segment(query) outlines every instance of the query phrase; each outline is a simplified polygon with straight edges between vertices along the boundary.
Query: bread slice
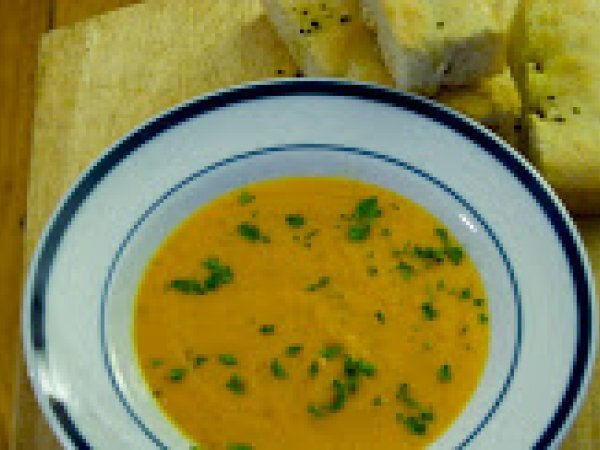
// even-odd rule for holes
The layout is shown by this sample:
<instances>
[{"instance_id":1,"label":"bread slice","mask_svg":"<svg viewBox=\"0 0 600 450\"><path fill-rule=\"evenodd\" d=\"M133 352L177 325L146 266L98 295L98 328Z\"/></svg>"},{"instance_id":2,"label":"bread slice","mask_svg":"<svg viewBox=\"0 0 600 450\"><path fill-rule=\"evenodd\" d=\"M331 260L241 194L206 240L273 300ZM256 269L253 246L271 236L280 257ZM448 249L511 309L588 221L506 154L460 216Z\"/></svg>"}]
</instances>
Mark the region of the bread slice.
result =
<instances>
[{"instance_id":1,"label":"bread slice","mask_svg":"<svg viewBox=\"0 0 600 450\"><path fill-rule=\"evenodd\" d=\"M510 144L517 147L519 143L519 136L521 109L521 102L519 94L509 69L505 64L501 73L477 81L467 86L453 87L442 87L440 92L435 96L436 100L453 108L486 126L501 136ZM512 21L518 0L487 0L493 16L502 32L506 34ZM361 9L363 20L368 27L374 29L376 22L373 7L376 3L370 2L361 2Z\"/></svg>"},{"instance_id":2,"label":"bread slice","mask_svg":"<svg viewBox=\"0 0 600 450\"><path fill-rule=\"evenodd\" d=\"M365 11L360 11L358 0L331 0L308 2L304 0L263 0L268 16L289 48L296 62L307 75L343 77L363 81L372 81L392 86L393 81L382 61L374 36L364 22ZM514 128L514 120L519 117L519 98L508 70L504 73L484 79L470 86L444 90L436 99L458 110L495 131L510 143L515 145ZM346 15L351 17L362 12L363 20L341 22L337 20ZM320 23L317 31L312 22ZM495 5L499 0L487 0Z\"/></svg>"},{"instance_id":3,"label":"bread slice","mask_svg":"<svg viewBox=\"0 0 600 450\"><path fill-rule=\"evenodd\" d=\"M497 73L502 70L505 56L505 35L489 0L417 0L362 0L363 6L376 23L378 40L385 62L395 79L396 86L402 89L429 94L435 93L441 85L453 86L470 84L485 76Z\"/></svg>"},{"instance_id":4,"label":"bread slice","mask_svg":"<svg viewBox=\"0 0 600 450\"><path fill-rule=\"evenodd\" d=\"M516 18L511 41L511 64L524 100L523 119L531 159L557 191L573 212L588 213L600 213L600 26L600 0L523 0Z\"/></svg>"},{"instance_id":5,"label":"bread slice","mask_svg":"<svg viewBox=\"0 0 600 450\"><path fill-rule=\"evenodd\" d=\"M436 99L472 118L489 128L514 147L522 151L524 147L521 138L521 99L515 81L506 62L503 70L499 74L484 78L468 86L455 88L442 88ZM514 17L518 0L488 0L500 29L508 35L508 33Z\"/></svg>"},{"instance_id":6,"label":"bread slice","mask_svg":"<svg viewBox=\"0 0 600 450\"><path fill-rule=\"evenodd\" d=\"M393 79L384 65L373 33L366 27L361 18L358 0L263 0L263 4L271 21L297 63L308 76L345 77L387 85L393 85Z\"/></svg>"},{"instance_id":7,"label":"bread slice","mask_svg":"<svg viewBox=\"0 0 600 450\"><path fill-rule=\"evenodd\" d=\"M521 109L521 99L515 83L507 66L504 71L497 75L483 79L471 86L454 88L444 88L434 99L459 111L494 131L510 144L515 147L519 147L519 136Z\"/></svg>"}]
</instances>

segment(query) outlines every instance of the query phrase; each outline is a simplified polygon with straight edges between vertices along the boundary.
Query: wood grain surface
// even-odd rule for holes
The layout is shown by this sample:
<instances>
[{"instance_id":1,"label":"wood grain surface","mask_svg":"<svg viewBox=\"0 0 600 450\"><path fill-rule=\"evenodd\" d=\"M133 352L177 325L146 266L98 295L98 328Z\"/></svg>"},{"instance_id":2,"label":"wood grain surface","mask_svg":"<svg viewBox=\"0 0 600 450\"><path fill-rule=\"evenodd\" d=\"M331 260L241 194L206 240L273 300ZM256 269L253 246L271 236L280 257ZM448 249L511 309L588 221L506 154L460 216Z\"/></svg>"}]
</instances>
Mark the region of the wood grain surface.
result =
<instances>
[{"instance_id":1,"label":"wood grain surface","mask_svg":"<svg viewBox=\"0 0 600 450\"><path fill-rule=\"evenodd\" d=\"M0 449L7 448L9 437L13 428L13 416L12 411L15 389L15 372L20 341L18 331L22 275L23 222L26 214L26 189L28 177L34 78L36 65L37 44L40 36L48 28L49 16L49 2L44 0L0 0L0 209L0 295Z\"/></svg>"},{"instance_id":2,"label":"wood grain surface","mask_svg":"<svg viewBox=\"0 0 600 450\"><path fill-rule=\"evenodd\" d=\"M275 67L294 69L287 52L271 43L276 40L265 21L257 13L255 0L176 0L150 0L146 3L82 23L83 19L138 1L132 0L0 0L0 182L0 250L0 346L0 449L43 450L56 449L58 445L40 414L26 378L19 351L18 325L23 263L27 261L44 224L62 194L76 176L106 145L149 116L188 97L231 84L272 76ZM569 450L600 450L600 388L597 377L573 431L563 446ZM578 221L600 280L600 218L586 218ZM29 209L26 208L26 191L30 162L30 143L37 44L41 33L50 28L61 28L44 37L37 76L38 86L35 125L35 142L31 162ZM228 38L217 40L202 37L200 31L210 25ZM25 244L26 254L22 251L23 235L19 224L28 210ZM226 18L223 8L235 9L236 13ZM190 36L182 40L182 30L187 30ZM13 401L16 381L17 405ZM212 6L197 9L199 3ZM17 377L12 376L18 361ZM90 131L89 122L96 125Z\"/></svg>"}]
</instances>

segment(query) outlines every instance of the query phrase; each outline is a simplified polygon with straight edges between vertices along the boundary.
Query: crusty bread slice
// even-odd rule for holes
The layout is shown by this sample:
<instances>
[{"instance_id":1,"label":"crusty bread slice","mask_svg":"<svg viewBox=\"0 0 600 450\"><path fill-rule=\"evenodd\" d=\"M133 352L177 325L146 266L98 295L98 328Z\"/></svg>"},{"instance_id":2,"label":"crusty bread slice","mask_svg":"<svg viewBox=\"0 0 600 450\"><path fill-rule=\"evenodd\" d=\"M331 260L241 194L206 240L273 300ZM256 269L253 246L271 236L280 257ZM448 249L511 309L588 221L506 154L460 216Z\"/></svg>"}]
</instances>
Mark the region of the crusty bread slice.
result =
<instances>
[{"instance_id":1,"label":"crusty bread slice","mask_svg":"<svg viewBox=\"0 0 600 450\"><path fill-rule=\"evenodd\" d=\"M483 77L497 73L502 70L505 59L505 35L489 0L418 0L362 0L363 6L376 23L378 40L385 62L395 79L396 86L402 89L429 94L435 93L441 85L464 85L472 83Z\"/></svg>"},{"instance_id":2,"label":"crusty bread slice","mask_svg":"<svg viewBox=\"0 0 600 450\"><path fill-rule=\"evenodd\" d=\"M288 47L293 57L308 76L345 77L387 85L393 85L393 80L384 65L374 35L365 25L361 19L358 0L262 0L268 15L282 39Z\"/></svg>"},{"instance_id":3,"label":"crusty bread slice","mask_svg":"<svg viewBox=\"0 0 600 450\"><path fill-rule=\"evenodd\" d=\"M497 133L513 146L519 147L518 131L520 127L521 105L520 95L509 70L506 66L504 71L497 75L483 79L471 86L454 88L444 88L434 99L459 111L486 126Z\"/></svg>"},{"instance_id":4,"label":"crusty bread slice","mask_svg":"<svg viewBox=\"0 0 600 450\"><path fill-rule=\"evenodd\" d=\"M524 100L523 119L531 159L558 192L572 211L584 213L600 213L600 0L523 0L515 21L511 43L511 64Z\"/></svg>"},{"instance_id":5,"label":"crusty bread slice","mask_svg":"<svg viewBox=\"0 0 600 450\"><path fill-rule=\"evenodd\" d=\"M520 150L524 148L521 139L521 97L509 68L505 63L503 71L499 74L484 78L468 86L455 88L445 88L436 96L437 100L459 111L481 123L497 133L506 141L514 147ZM489 0L492 11L502 31L507 35L514 17L518 0Z\"/></svg>"},{"instance_id":6,"label":"crusty bread slice","mask_svg":"<svg viewBox=\"0 0 600 450\"><path fill-rule=\"evenodd\" d=\"M297 63L308 76L334 76L391 85L393 80L384 66L373 35L359 19L353 26L347 21L344 26L337 20L345 15L352 16L360 13L358 0L324 0L309 2L302 0L263 0L268 16L284 40ZM468 86L444 90L436 99L458 110L494 130L510 143L514 145L514 119L519 116L519 99L513 82L507 70L505 73L483 79ZM312 22L320 23L316 31ZM495 4L498 0L486 0Z\"/></svg>"}]
</instances>

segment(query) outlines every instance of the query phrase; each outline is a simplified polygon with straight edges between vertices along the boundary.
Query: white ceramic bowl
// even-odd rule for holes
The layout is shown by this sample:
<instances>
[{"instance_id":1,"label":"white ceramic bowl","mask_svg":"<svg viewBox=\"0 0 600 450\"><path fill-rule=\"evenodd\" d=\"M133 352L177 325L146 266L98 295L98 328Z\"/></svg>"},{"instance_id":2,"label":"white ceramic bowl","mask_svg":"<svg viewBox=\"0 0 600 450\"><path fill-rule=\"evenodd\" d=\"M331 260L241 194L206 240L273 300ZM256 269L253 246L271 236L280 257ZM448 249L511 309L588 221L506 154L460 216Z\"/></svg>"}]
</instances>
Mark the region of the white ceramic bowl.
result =
<instances>
[{"instance_id":1,"label":"white ceramic bowl","mask_svg":"<svg viewBox=\"0 0 600 450\"><path fill-rule=\"evenodd\" d=\"M145 264L169 232L195 209L220 194L250 182L293 175L337 175L366 181L397 191L424 206L447 225L471 254L482 274L491 307L491 348L483 379L463 414L432 448L512 449L547 448L558 444L573 420L589 382L597 340L597 321L591 272L581 241L567 213L549 187L524 159L486 130L454 112L422 98L366 85L327 80L290 80L239 87L194 100L173 109L138 128L105 152L82 176L59 205L42 236L29 273L23 312L23 338L29 373L40 405L61 443L70 448L139 449L188 449L190 443L161 413L146 388L135 360L131 331L134 294Z\"/></svg>"}]
</instances>

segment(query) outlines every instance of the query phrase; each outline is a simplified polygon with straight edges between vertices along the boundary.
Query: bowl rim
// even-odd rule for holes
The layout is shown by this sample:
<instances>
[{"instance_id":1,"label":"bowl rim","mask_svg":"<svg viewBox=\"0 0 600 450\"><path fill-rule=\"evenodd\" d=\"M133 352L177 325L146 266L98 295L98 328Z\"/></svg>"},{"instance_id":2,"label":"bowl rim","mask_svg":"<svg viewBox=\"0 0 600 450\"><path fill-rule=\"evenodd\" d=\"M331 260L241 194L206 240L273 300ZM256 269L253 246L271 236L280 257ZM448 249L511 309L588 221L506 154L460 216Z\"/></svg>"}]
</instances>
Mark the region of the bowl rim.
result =
<instances>
[{"instance_id":1,"label":"bowl rim","mask_svg":"<svg viewBox=\"0 0 600 450\"><path fill-rule=\"evenodd\" d=\"M110 171L114 167L145 143L183 122L213 111L248 101L279 97L306 95L353 98L411 111L449 128L464 138L476 143L478 148L498 160L521 184L531 195L543 212L559 239L571 270L575 291L578 326L574 361L567 386L553 416L535 444L534 449L548 448L561 442L574 421L591 380L598 339L598 320L594 281L590 263L581 238L572 219L555 192L526 159L492 133L472 120L449 108L423 97L371 84L332 79L305 78L260 82L231 87L192 99L165 111L147 121L106 149L95 159L74 183L58 204L41 235L29 267L23 298L21 333L27 370L36 399L55 434L65 447L84 449L92 448L71 417L65 404L44 394L40 380L41 363L46 349L44 322L45 290L55 254L71 219L88 196Z\"/></svg>"}]
</instances>

